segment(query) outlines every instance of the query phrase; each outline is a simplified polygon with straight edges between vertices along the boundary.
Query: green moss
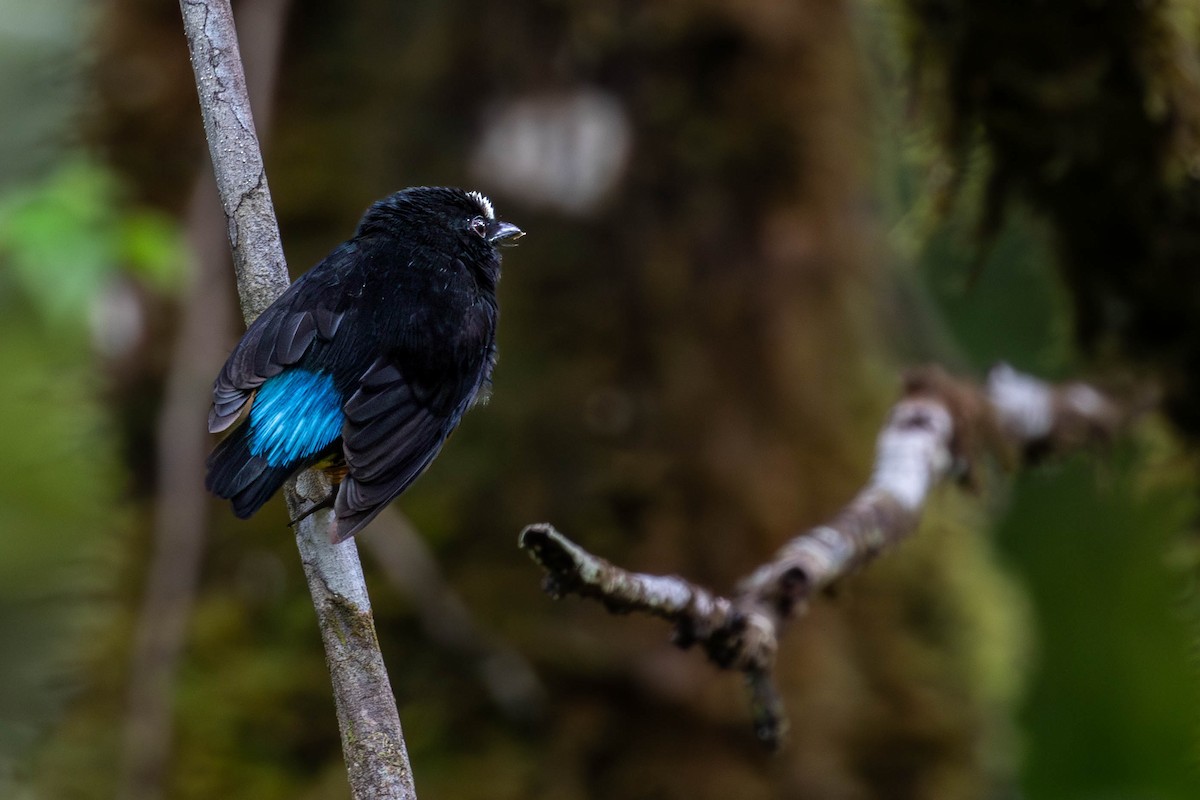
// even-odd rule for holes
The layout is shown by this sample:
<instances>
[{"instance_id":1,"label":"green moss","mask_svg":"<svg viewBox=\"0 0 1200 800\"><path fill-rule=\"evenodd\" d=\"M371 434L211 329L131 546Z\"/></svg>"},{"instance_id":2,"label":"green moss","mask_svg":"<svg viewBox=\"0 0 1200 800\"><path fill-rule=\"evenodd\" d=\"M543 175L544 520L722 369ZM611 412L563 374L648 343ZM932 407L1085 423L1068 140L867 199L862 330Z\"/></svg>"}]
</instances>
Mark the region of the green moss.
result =
<instances>
[{"instance_id":1,"label":"green moss","mask_svg":"<svg viewBox=\"0 0 1200 800\"><path fill-rule=\"evenodd\" d=\"M1200 89L1195 80L1198 29L1179 3L1095 2L1085 1L996 3L957 0L908 0L909 49L919 77L917 95L933 110L942 136L941 147L955 158L955 169L968 170L967 154L979 145L987 151L982 229L987 238L995 234L1014 199L1049 223L1073 306L1076 337L1090 352L1117 353L1153 365L1164 377L1171 417L1187 433L1200 436L1200 340L1200 280L1194 266L1200 259L1200 184L1196 169L1196 126L1200 118Z\"/></svg>"}]
</instances>

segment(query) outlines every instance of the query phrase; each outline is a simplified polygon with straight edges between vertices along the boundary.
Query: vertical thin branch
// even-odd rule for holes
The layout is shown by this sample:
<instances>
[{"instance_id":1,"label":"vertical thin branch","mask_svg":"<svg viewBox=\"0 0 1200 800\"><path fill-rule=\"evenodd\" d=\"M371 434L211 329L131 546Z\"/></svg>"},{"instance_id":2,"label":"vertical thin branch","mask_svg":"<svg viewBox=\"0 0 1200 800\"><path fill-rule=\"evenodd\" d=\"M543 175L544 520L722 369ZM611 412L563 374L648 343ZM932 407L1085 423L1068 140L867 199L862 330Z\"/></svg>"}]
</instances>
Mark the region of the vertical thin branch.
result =
<instances>
[{"instance_id":1,"label":"vertical thin branch","mask_svg":"<svg viewBox=\"0 0 1200 800\"><path fill-rule=\"evenodd\" d=\"M205 455L211 443L205 431L196 421L204 418L208 402L206 391L225 354L224 338L231 325L228 305L229 255L216 189L206 167L196 176L183 226L195 261L190 289L183 298L179 331L173 350L156 432L156 462L160 488L155 503L152 549L137 623L130 668L122 771L118 796L127 800L156 800L164 795L164 784L173 744L172 696L177 666L182 654L197 589L208 521L209 501L203 488ZM247 36L249 94L261 110L270 108L289 0L249 0L239 7L238 17ZM270 125L265 115L259 115L263 129Z\"/></svg>"},{"instance_id":2,"label":"vertical thin branch","mask_svg":"<svg viewBox=\"0 0 1200 800\"><path fill-rule=\"evenodd\" d=\"M297 542L326 651L352 793L355 798L416 798L415 790L395 702L379 648L367 593L354 541L330 545L333 514L327 511L310 515L297 526ZM243 314L250 322L287 288L289 281L247 93L229 0L181 0L180 4L219 194L227 219ZM296 517L305 497L324 492L321 475L308 472L285 487L289 508Z\"/></svg>"},{"instance_id":3,"label":"vertical thin branch","mask_svg":"<svg viewBox=\"0 0 1200 800\"><path fill-rule=\"evenodd\" d=\"M229 0L181 0L181 8L217 187L226 216L243 315L248 324L285 291L290 282L254 125Z\"/></svg>"}]
</instances>

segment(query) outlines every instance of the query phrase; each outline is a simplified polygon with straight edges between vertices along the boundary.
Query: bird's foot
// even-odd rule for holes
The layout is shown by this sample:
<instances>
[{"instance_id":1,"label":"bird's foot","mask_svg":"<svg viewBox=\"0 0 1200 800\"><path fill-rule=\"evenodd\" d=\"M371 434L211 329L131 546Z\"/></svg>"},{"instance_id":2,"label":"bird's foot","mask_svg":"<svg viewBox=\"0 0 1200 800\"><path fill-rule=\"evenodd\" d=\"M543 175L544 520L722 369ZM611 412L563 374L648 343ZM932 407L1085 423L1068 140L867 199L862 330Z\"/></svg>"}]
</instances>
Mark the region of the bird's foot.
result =
<instances>
[{"instance_id":1,"label":"bird's foot","mask_svg":"<svg viewBox=\"0 0 1200 800\"><path fill-rule=\"evenodd\" d=\"M311 469L303 472L297 477L296 489L300 498L309 502L296 517L289 522L289 527L294 527L301 521L322 509L333 507L338 491L338 487L348 474L348 467L340 457L333 457L317 464Z\"/></svg>"},{"instance_id":2,"label":"bird's foot","mask_svg":"<svg viewBox=\"0 0 1200 800\"><path fill-rule=\"evenodd\" d=\"M332 508L336 497L336 492L331 492L323 499L319 501L310 503L302 509L298 515L289 521L289 526L294 527L306 518L320 510L326 508Z\"/></svg>"}]
</instances>

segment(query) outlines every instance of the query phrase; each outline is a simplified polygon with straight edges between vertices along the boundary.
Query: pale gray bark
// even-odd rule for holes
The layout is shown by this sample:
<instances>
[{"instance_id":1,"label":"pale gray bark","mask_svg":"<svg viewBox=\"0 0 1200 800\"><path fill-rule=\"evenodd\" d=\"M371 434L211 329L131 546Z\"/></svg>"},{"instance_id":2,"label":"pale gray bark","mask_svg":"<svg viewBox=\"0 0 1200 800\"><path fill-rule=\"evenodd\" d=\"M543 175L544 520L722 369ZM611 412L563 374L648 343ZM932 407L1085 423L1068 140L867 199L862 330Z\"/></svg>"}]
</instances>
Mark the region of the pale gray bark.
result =
<instances>
[{"instance_id":1,"label":"pale gray bark","mask_svg":"<svg viewBox=\"0 0 1200 800\"><path fill-rule=\"evenodd\" d=\"M416 798L416 794L396 705L378 644L369 600L354 541L330 545L333 513L324 511L308 516L297 525L296 538L326 651L351 788L354 798ZM226 215L243 313L248 324L288 287L289 280L249 102L229 0L180 0L218 192ZM303 497L321 497L328 487L320 473L307 473L285 487L289 509L295 518L305 504Z\"/></svg>"},{"instance_id":2,"label":"pale gray bark","mask_svg":"<svg viewBox=\"0 0 1200 800\"><path fill-rule=\"evenodd\" d=\"M768 561L739 583L736 592L728 598L676 576L657 576L628 572L584 550L548 524L531 525L521 532L519 543L546 572L544 587L553 596L574 594L599 600L613 613L641 612L664 618L675 624L675 641L685 647L697 643L717 666L745 673L756 730L767 745L778 748L787 729L787 718L772 676L779 638L787 621L802 614L814 593L859 568L914 533L933 488L950 477L969 482L974 462L989 450L1009 462L1018 454L1028 461L1108 439L1146 405L1120 402L1085 383L1051 385L1001 365L992 371L984 388L950 377L935 367L910 372L903 396L893 407L878 437L874 470L866 486L831 521L793 537Z\"/></svg>"},{"instance_id":3,"label":"pale gray bark","mask_svg":"<svg viewBox=\"0 0 1200 800\"><path fill-rule=\"evenodd\" d=\"M130 800L155 800L164 796L166 775L174 742L172 697L177 667L183 652L205 545L209 505L203 486L205 456L212 444L202 425L197 424L207 413L209 386L228 348L224 338L231 325L227 298L230 259L219 198L206 164L194 184L184 224L190 251L195 257L194 274L182 303L180 328L173 351L156 433L159 488L155 508L152 551L138 618L130 669L122 773L118 796ZM270 107L289 0L247 0L237 12L242 29L248 36L248 89L259 109ZM260 113L259 124L264 129L270 122Z\"/></svg>"}]
</instances>

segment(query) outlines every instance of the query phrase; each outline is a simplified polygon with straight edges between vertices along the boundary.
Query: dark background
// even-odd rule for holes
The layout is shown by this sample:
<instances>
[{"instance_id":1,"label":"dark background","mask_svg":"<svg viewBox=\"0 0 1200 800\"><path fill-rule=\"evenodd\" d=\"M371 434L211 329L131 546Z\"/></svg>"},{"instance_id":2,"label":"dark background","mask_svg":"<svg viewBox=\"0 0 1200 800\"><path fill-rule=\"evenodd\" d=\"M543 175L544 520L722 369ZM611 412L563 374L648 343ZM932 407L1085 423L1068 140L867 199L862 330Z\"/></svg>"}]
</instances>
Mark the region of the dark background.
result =
<instances>
[{"instance_id":1,"label":"dark background","mask_svg":"<svg viewBox=\"0 0 1200 800\"><path fill-rule=\"evenodd\" d=\"M1195 462L1189 453L1197 320L1194 68L1200 27L1184 5L1059 3L863 2L323 3L256 0L241 33L252 83L267 75L272 31L284 42L273 91L256 99L269 176L293 275L345 238L370 201L407 184L478 187L530 235L505 255L499 361L491 403L472 412L429 472L397 504L433 555L424 561L394 516L359 541L421 798L1195 798L1197 786ZM336 798L348 796L322 651L281 501L243 523L189 479L211 443L202 433L208 385L240 329L219 218L214 229L201 124L176 5L142 0L45 4L0 0L0 444L0 795L56 798ZM1169 408L1113 447L1011 477L988 468L978 491L938 490L919 536L818 602L785 638L778 666L794 730L782 754L764 754L754 741L739 679L669 645L664 625L542 595L538 570L514 545L521 526L544 519L616 563L728 589L792 534L831 515L868 477L875 435L907 365L933 360L971 376L1000 359L1047 378L1088 375L1164 385ZM180 630L179 654L148 658L136 643L149 624ZM160 701L160 713L131 710L131 679ZM171 604L143 601L157 573Z\"/></svg>"}]
</instances>

